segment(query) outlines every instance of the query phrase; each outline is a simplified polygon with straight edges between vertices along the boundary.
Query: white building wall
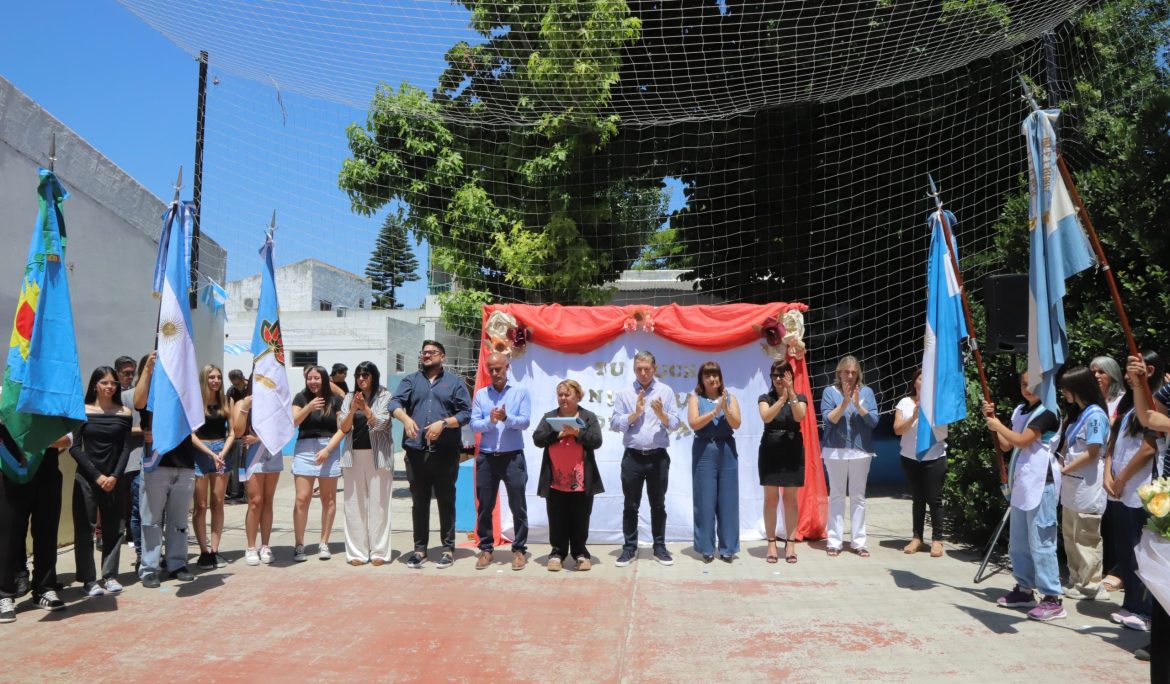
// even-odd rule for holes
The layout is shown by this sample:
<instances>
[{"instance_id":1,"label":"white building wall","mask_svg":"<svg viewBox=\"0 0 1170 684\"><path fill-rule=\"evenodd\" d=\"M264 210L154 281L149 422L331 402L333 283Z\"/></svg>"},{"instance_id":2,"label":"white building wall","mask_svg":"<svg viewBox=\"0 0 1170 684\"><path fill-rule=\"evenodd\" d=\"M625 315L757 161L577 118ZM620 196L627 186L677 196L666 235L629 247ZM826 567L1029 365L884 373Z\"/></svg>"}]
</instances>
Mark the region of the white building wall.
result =
<instances>
[{"instance_id":1,"label":"white building wall","mask_svg":"<svg viewBox=\"0 0 1170 684\"><path fill-rule=\"evenodd\" d=\"M83 383L96 365L110 365L118 355L140 356L152 350L159 303L150 293L164 203L6 80L0 77L0 243L5 246L0 252L0 328L6 341L19 295L19 275L23 270L38 208L38 166L47 166L52 135L56 133L57 157L55 172L70 195L63 207L68 238L66 257ZM223 324L201 304L192 314L199 363L222 363ZM205 235L200 244L200 272L222 283L226 269L226 252Z\"/></svg>"},{"instance_id":2,"label":"white building wall","mask_svg":"<svg viewBox=\"0 0 1170 684\"><path fill-rule=\"evenodd\" d=\"M305 311L318 311L322 301L329 302L334 310L345 308L353 310L369 310L372 299L372 292L369 280L349 272L313 259L309 259L278 268L275 272L275 279L282 312ZM251 314L258 304L260 276L256 275L230 282L226 287L228 294L228 314L231 318ZM258 271L262 263L257 256L255 264Z\"/></svg>"}]
</instances>

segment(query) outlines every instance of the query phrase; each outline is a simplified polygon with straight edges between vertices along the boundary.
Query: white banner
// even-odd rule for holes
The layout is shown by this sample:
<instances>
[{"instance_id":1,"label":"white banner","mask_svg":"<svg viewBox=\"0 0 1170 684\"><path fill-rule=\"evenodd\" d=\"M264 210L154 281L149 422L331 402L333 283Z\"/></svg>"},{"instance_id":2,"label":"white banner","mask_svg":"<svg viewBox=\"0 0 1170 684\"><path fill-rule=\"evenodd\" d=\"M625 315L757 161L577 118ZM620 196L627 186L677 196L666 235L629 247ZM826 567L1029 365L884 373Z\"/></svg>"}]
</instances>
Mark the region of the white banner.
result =
<instances>
[{"instance_id":1,"label":"white banner","mask_svg":"<svg viewBox=\"0 0 1170 684\"><path fill-rule=\"evenodd\" d=\"M512 378L527 387L531 395L532 423L525 435L525 453L528 469L527 502L531 542L548 542L547 505L536 493L543 451L533 445L531 436L543 414L556 408L555 386L564 379L575 379L586 391L581 406L597 414L603 427L603 446L595 452L605 492L595 498L590 527L590 543L620 544L623 540L622 527L623 496L620 475L623 450L622 435L608 429L616 392L634 385L633 355L644 349L656 356L658 379L673 388L682 425L671 438L669 482L666 499L667 541L693 542L692 435L686 419L688 395L695 390L697 369L704 361L715 360L721 367L726 387L739 400L743 422L734 435L739 456L739 485L741 541L763 540L763 491L759 483L757 459L762 427L756 399L769 389L768 373L772 362L757 342L727 351L715 353L691 349L645 332L626 333L598 349L584 355L562 353L530 342L524 354L511 362ZM644 491L639 514L639 539L644 545L651 542L649 504ZM504 536L511 538L514 530L505 492L501 488L500 516ZM777 529L784 530L781 509Z\"/></svg>"}]
</instances>

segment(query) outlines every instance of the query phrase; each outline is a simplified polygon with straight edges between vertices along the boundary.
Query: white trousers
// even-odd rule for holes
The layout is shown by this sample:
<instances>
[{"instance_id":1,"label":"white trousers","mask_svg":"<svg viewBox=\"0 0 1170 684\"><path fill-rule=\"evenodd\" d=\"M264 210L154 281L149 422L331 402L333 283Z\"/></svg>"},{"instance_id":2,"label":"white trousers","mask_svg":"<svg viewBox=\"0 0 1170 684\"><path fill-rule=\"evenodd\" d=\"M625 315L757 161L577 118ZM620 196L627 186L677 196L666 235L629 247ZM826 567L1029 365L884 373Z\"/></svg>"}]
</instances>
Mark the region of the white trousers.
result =
<instances>
[{"instance_id":1,"label":"white trousers","mask_svg":"<svg viewBox=\"0 0 1170 684\"><path fill-rule=\"evenodd\" d=\"M373 450L353 450L353 467L342 469L344 488L343 504L346 550L347 560L357 560L365 562L375 560L389 561L391 550L391 533L390 508L392 495L393 471L376 468Z\"/></svg>"},{"instance_id":2,"label":"white trousers","mask_svg":"<svg viewBox=\"0 0 1170 684\"><path fill-rule=\"evenodd\" d=\"M868 456L862 458L844 459L828 459L824 461L828 472L829 486L827 547L839 550L843 547L845 503L846 495L850 500L851 547L856 550L866 546L865 508L865 496L867 479L872 457Z\"/></svg>"}]
</instances>

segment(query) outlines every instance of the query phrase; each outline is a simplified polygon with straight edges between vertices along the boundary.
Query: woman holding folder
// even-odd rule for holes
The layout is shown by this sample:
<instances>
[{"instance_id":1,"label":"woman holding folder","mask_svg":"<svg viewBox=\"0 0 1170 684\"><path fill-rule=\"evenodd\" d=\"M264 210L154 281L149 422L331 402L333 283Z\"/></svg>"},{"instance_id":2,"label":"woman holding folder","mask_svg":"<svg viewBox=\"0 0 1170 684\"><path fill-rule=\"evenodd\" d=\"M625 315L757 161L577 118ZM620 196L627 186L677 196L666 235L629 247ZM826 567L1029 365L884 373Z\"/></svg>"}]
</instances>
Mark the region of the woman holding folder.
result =
<instances>
[{"instance_id":1,"label":"woman holding folder","mask_svg":"<svg viewBox=\"0 0 1170 684\"><path fill-rule=\"evenodd\" d=\"M577 381L565 380L556 386L558 408L545 414L532 435L535 445L544 449L537 494L546 499L551 549L547 567L552 572L560 571L571 551L578 572L591 569L591 557L586 547L594 495L605 492L593 452L602 445L601 425L595 414L578 406L585 393Z\"/></svg>"}]
</instances>

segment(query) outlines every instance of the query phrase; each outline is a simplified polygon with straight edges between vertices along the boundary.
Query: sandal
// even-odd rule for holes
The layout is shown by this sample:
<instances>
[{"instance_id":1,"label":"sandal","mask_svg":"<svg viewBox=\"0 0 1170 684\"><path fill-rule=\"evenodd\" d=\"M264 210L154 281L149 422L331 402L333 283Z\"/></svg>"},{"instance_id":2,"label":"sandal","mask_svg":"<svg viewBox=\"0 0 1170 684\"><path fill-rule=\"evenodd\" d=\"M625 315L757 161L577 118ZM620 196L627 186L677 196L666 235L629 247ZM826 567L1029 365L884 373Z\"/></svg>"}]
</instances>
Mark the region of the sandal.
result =
<instances>
[{"instance_id":1,"label":"sandal","mask_svg":"<svg viewBox=\"0 0 1170 684\"><path fill-rule=\"evenodd\" d=\"M766 563L774 564L778 562L778 556L770 552L766 557ZM777 542L777 538L768 538L767 540L770 545Z\"/></svg>"},{"instance_id":2,"label":"sandal","mask_svg":"<svg viewBox=\"0 0 1170 684\"><path fill-rule=\"evenodd\" d=\"M864 547L855 550L855 552L859 557L866 558L870 557L870 552Z\"/></svg>"},{"instance_id":3,"label":"sandal","mask_svg":"<svg viewBox=\"0 0 1170 684\"><path fill-rule=\"evenodd\" d=\"M785 560L787 564L793 564L797 563L797 556L795 552L788 553L786 548ZM795 544L794 542L786 541L786 547L790 544L794 546Z\"/></svg>"},{"instance_id":4,"label":"sandal","mask_svg":"<svg viewBox=\"0 0 1170 684\"><path fill-rule=\"evenodd\" d=\"M836 557L840 555L841 550L836 548L828 548L826 551L828 556L832 557Z\"/></svg>"},{"instance_id":5,"label":"sandal","mask_svg":"<svg viewBox=\"0 0 1170 684\"><path fill-rule=\"evenodd\" d=\"M1120 592L1123 588L1122 581L1118 578L1112 576L1108 576L1103 580L1102 585L1107 591L1114 592Z\"/></svg>"}]
</instances>

